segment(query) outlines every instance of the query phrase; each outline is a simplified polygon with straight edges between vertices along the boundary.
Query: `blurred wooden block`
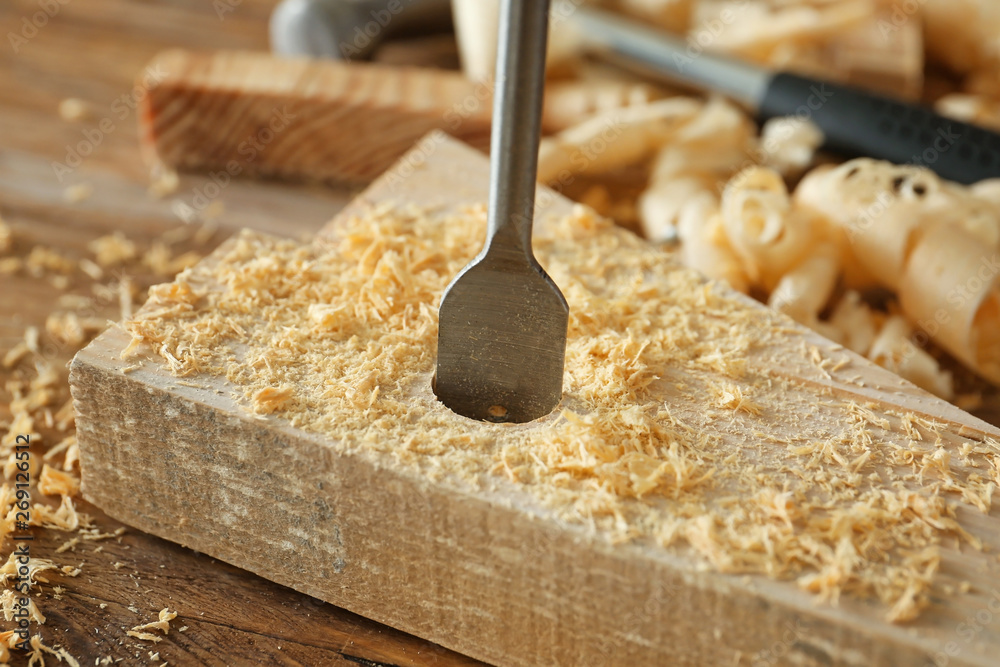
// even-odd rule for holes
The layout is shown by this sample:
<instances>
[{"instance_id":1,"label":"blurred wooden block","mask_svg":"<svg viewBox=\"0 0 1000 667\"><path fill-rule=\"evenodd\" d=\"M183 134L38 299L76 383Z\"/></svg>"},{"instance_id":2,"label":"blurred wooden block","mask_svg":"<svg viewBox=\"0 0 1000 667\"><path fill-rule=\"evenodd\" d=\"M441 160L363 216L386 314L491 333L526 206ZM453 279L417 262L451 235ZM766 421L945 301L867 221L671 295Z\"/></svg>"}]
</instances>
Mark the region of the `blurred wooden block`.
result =
<instances>
[{"instance_id":1,"label":"blurred wooden block","mask_svg":"<svg viewBox=\"0 0 1000 667\"><path fill-rule=\"evenodd\" d=\"M233 51L204 54L175 50L161 53L146 70L163 74L142 102L141 135L147 160L178 170L210 171L222 178L244 175L367 185L431 130L439 129L485 152L489 151L492 85L489 80L475 84L456 71L395 65L280 58L266 54ZM608 80L555 82L547 88L543 127L548 132L556 132L609 109L648 102L661 96L656 87L642 83ZM395 62L431 57L424 48L430 37L415 42L397 42L382 48L379 55ZM431 41L454 53L454 38L437 36Z\"/></svg>"},{"instance_id":2,"label":"blurred wooden block","mask_svg":"<svg viewBox=\"0 0 1000 667\"><path fill-rule=\"evenodd\" d=\"M362 184L372 181L427 133L440 128L475 147L489 149L491 95L488 87L470 82L458 73L441 70L304 59L286 59L250 52L196 53L175 49L158 55L147 70L163 74L142 101L141 136L148 159L178 170L220 171L231 176L248 175Z\"/></svg>"}]
</instances>

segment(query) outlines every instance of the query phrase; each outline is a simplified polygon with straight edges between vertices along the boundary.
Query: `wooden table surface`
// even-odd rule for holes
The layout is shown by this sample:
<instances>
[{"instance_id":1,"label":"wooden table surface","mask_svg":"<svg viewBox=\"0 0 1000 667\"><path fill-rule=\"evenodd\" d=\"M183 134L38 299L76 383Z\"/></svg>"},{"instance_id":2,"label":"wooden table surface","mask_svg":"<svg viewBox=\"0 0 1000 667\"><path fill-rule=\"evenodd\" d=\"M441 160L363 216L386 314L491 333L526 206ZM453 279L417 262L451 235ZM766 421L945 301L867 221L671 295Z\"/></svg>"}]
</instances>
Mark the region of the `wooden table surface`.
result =
<instances>
[{"instance_id":1,"label":"wooden table surface","mask_svg":"<svg viewBox=\"0 0 1000 667\"><path fill-rule=\"evenodd\" d=\"M184 225L172 210L173 200L191 203L207 181L204 177L184 177L175 196L157 200L146 193L151 176L138 151L133 82L153 55L165 47L267 49L266 24L275 0L6 0L0 6L4 43L0 48L0 214L15 231L14 255L24 257L38 244L76 258L89 257L88 242L119 229L144 249L164 232ZM51 577L37 602L49 620L39 631L46 645L60 644L84 666L108 657L123 664L163 664L150 658L151 651L172 665L467 665L475 661L362 618L191 551L132 529L119 539L83 543L61 554L55 550L73 534L38 530L31 556L51 558L60 564L84 564L79 577ZM219 231L200 252L206 252L234 230L243 226L289 236L311 235L349 200L351 192L308 186L234 180L217 195L225 208L218 216ZM120 313L116 299L93 294L93 282L76 272L67 290L23 273L0 276L0 354L15 345L29 325L42 327L65 293L94 297L94 315L117 320ZM156 645L127 636L129 628L153 620L163 607L179 612L168 637ZM57 113L61 99L79 97L91 106L89 119L67 122ZM61 369L77 347L45 341L45 356ZM121 526L81 500L78 504L105 533ZM131 264L125 271L140 288L165 279ZM94 194L78 204L67 201L66 188L79 184L91 186ZM995 394L977 414L997 424L1000 412ZM0 370L0 407L11 399L3 387L18 371ZM69 172L55 166L82 151L89 153ZM0 408L0 424L10 420L5 407ZM22 653L12 664L26 664ZM4 544L3 560L12 547ZM153 451L149 465L158 465Z\"/></svg>"},{"instance_id":2,"label":"wooden table surface","mask_svg":"<svg viewBox=\"0 0 1000 667\"><path fill-rule=\"evenodd\" d=\"M95 238L119 229L144 249L161 233L184 225L171 209L173 199L191 203L204 177L184 177L175 196L157 200L146 193L151 176L138 151L137 122L128 97L134 97L134 80L154 54L167 47L267 49L266 23L275 0L51 0L7 0L0 4L4 43L0 48L0 214L15 231L14 255L25 257L36 244L52 248L73 258L92 257L85 246ZM83 567L79 577L51 577L37 602L48 620L39 633L46 645L60 644L85 667L107 657L122 664L163 664L150 658L151 651L172 665L463 665L479 663L136 530L127 530L120 540L85 542L62 554L54 551L74 534L37 529L31 555ZM342 208L352 193L325 188L234 181L217 198L226 206L217 221L221 228L208 245L215 246L231 231L243 226L290 236L310 235ZM0 355L17 343L28 324L42 327L64 293L92 296L92 282L77 271L66 291L24 273L0 276ZM162 607L179 612L168 637L156 645L127 636L129 628L153 620ZM59 101L72 96L90 103L90 118L70 123L58 114ZM90 153L61 182L53 161L66 164L69 146ZM61 369L76 347L45 341L46 356ZM105 533L121 526L81 500L78 505ZM116 300L96 297L95 316L118 319L120 310ZM66 201L65 189L76 183L93 187L92 197L76 204ZM139 287L164 280L138 268L127 270ZM2 388L15 371L1 371L0 406L11 398ZM8 422L11 414L0 407L0 424ZM44 23L40 29L27 28L24 20ZM15 653L14 664L26 664L25 655ZM52 17L37 16L47 4ZM56 599L53 585L66 589ZM2 553L4 561L11 549L9 540Z\"/></svg>"}]
</instances>

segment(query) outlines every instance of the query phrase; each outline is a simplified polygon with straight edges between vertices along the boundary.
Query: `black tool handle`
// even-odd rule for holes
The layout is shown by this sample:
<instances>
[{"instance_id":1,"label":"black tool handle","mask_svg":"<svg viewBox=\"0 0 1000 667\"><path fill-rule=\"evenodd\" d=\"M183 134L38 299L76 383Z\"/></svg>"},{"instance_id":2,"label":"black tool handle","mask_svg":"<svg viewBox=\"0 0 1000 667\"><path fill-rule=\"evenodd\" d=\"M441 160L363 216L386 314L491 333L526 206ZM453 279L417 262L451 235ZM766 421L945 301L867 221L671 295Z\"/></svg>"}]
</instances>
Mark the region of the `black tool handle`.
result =
<instances>
[{"instance_id":1,"label":"black tool handle","mask_svg":"<svg viewBox=\"0 0 1000 667\"><path fill-rule=\"evenodd\" d=\"M808 117L825 135L824 148L849 156L867 156L900 164L911 164L928 167L945 179L967 184L1000 176L1000 134L941 116L924 107L845 86L780 72L772 78L757 112L762 119L784 116Z\"/></svg>"}]
</instances>

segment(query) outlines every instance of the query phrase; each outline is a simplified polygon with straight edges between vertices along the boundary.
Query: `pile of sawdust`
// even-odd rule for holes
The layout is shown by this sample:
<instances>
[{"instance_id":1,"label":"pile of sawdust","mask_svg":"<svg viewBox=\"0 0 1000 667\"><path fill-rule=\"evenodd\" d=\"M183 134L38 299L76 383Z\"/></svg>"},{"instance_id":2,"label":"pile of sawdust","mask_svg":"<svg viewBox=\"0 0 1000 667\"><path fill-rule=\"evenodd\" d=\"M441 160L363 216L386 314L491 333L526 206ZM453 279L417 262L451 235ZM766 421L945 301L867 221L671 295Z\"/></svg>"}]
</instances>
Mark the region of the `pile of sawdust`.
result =
<instances>
[{"instance_id":1,"label":"pile of sawdust","mask_svg":"<svg viewBox=\"0 0 1000 667\"><path fill-rule=\"evenodd\" d=\"M827 396L820 402L769 372L766 355L778 336L800 335L789 320L676 267L661 251L583 210L551 225L535 240L538 257L563 291L571 307L563 403L554 415L526 426L472 422L445 409L428 390L435 360L438 300L450 279L478 251L485 228L484 209L441 222L418 210L384 206L348 222L331 242L310 246L244 234L213 264L182 273L175 282L153 288L148 305L125 325L134 337L128 353L149 344L178 376L205 373L227 377L249 411L283 417L296 427L327 436L341 448L382 452L427 474L487 485L505 477L565 519L585 524L612 540L652 539L665 547L693 551L705 568L796 579L801 587L835 601L842 592L881 598L891 621L912 620L926 604L942 541L950 537L978 546L953 518L958 498L986 512L1000 476L1000 449L996 442L962 441L960 463L952 460L959 447L942 426L907 414L878 416L867 407ZM835 363L814 351L817 367L825 373Z\"/></svg>"}]
</instances>

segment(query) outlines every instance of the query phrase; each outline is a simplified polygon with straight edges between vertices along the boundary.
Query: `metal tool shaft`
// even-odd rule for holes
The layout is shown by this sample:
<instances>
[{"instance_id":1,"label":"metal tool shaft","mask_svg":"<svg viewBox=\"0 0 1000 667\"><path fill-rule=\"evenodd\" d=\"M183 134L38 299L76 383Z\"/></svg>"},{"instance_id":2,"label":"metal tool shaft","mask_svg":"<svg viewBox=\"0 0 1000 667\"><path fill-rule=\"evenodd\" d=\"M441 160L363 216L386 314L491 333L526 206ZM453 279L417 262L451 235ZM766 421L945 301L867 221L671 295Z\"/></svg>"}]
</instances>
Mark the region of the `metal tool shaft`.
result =
<instances>
[{"instance_id":1,"label":"metal tool shaft","mask_svg":"<svg viewBox=\"0 0 1000 667\"><path fill-rule=\"evenodd\" d=\"M500 40L497 59L497 75L491 141L491 189L490 193L487 252L497 234L514 234L526 254L531 255L531 238L537 169L537 154L541 133L541 111L543 102L545 73L544 60L547 45L549 0L504 0L501 6L500 21L500 34L506 37Z\"/></svg>"},{"instance_id":2,"label":"metal tool shaft","mask_svg":"<svg viewBox=\"0 0 1000 667\"><path fill-rule=\"evenodd\" d=\"M386 38L402 34L438 32L446 30L451 25L449 0L284 0L275 8L270 21L270 34L272 49L282 55L358 60L368 58Z\"/></svg>"},{"instance_id":3,"label":"metal tool shaft","mask_svg":"<svg viewBox=\"0 0 1000 667\"><path fill-rule=\"evenodd\" d=\"M688 42L651 27L609 12L584 6L576 9L570 19L580 32L581 41L587 51L601 51L608 58L631 68L641 67L643 73L656 77L667 75L669 81L721 93L755 110L764 98L772 73L756 65L700 52L691 54Z\"/></svg>"},{"instance_id":4,"label":"metal tool shaft","mask_svg":"<svg viewBox=\"0 0 1000 667\"><path fill-rule=\"evenodd\" d=\"M434 391L443 404L460 414L474 419L523 423L549 414L560 402L568 322L568 306L559 289L534 258L531 245L548 23L549 0L506 0L502 1L491 156L491 183L487 237L482 252L457 276L443 296L439 312L438 357Z\"/></svg>"}]
</instances>

